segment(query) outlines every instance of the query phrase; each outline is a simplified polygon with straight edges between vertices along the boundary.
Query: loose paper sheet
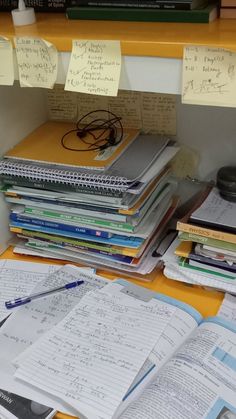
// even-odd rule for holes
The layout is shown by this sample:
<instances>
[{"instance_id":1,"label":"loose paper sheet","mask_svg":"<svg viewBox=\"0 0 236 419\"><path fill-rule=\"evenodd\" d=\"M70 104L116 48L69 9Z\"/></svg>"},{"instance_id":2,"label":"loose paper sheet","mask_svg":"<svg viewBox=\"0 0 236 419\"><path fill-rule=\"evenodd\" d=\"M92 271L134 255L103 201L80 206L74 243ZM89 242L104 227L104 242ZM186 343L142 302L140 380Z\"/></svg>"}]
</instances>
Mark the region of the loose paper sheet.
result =
<instances>
[{"instance_id":1,"label":"loose paper sheet","mask_svg":"<svg viewBox=\"0 0 236 419\"><path fill-rule=\"evenodd\" d=\"M236 325L236 296L231 295L226 293L223 301L217 314L218 316L222 317L227 320L234 322Z\"/></svg>"},{"instance_id":2,"label":"loose paper sheet","mask_svg":"<svg viewBox=\"0 0 236 419\"><path fill-rule=\"evenodd\" d=\"M78 110L77 97L77 93L64 91L64 85L57 85L57 87L51 90L48 90L47 98L48 100L48 113L49 119L55 120L68 121L75 121L77 118Z\"/></svg>"},{"instance_id":3,"label":"loose paper sheet","mask_svg":"<svg viewBox=\"0 0 236 419\"><path fill-rule=\"evenodd\" d=\"M57 51L54 45L40 38L26 37L14 37L19 73L19 78L21 87L32 87L53 88L57 77L58 57Z\"/></svg>"},{"instance_id":4,"label":"loose paper sheet","mask_svg":"<svg viewBox=\"0 0 236 419\"><path fill-rule=\"evenodd\" d=\"M71 57L65 86L65 90L75 91L85 93L107 96L116 96L118 91L121 67L121 58L120 41L114 41L82 40L73 40L73 45Z\"/></svg>"},{"instance_id":5,"label":"loose paper sheet","mask_svg":"<svg viewBox=\"0 0 236 419\"><path fill-rule=\"evenodd\" d=\"M204 46L189 46L184 48L183 69L182 92L182 102L190 104L212 105L219 106L227 106L236 107L236 53L220 48L215 48Z\"/></svg>"},{"instance_id":6,"label":"loose paper sheet","mask_svg":"<svg viewBox=\"0 0 236 419\"><path fill-rule=\"evenodd\" d=\"M125 393L169 321L169 316L166 317L165 304L155 299L144 301L131 297L119 290L124 288L116 284L109 284L101 290L88 293L70 313L67 317L31 347L27 357L16 372L16 376L65 400L84 415L91 418L111 418ZM55 382L55 373L57 378Z\"/></svg>"},{"instance_id":7,"label":"loose paper sheet","mask_svg":"<svg viewBox=\"0 0 236 419\"><path fill-rule=\"evenodd\" d=\"M147 93L143 93L135 91L119 90L117 97L110 97L86 94L85 93L63 92L63 87L56 84L53 90L48 91L48 102L49 118L53 120L67 120L74 121L74 115L73 111L76 107L74 103L76 96L78 103L77 102L78 112L78 119L92 111L99 110L107 110L114 113L122 118L122 123L124 128L136 128L151 134L154 133L170 135L176 135L176 96L168 94ZM94 114L85 118L83 122L87 123L94 119ZM99 112L97 116L99 119ZM104 119L104 112L102 116Z\"/></svg>"},{"instance_id":8,"label":"loose paper sheet","mask_svg":"<svg viewBox=\"0 0 236 419\"><path fill-rule=\"evenodd\" d=\"M11 42L6 38L4 37L0 37L0 85L13 85L14 81L14 74L13 55L13 50Z\"/></svg>"}]
</instances>

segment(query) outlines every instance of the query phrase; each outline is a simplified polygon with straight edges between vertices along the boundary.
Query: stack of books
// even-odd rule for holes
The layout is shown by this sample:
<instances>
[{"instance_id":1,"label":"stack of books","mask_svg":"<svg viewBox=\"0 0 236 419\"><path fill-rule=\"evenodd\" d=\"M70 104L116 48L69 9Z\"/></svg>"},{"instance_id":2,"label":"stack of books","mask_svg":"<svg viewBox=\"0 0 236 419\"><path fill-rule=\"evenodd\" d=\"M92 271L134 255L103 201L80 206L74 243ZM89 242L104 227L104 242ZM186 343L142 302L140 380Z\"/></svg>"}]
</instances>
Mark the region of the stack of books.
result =
<instances>
[{"instance_id":1,"label":"stack of books","mask_svg":"<svg viewBox=\"0 0 236 419\"><path fill-rule=\"evenodd\" d=\"M229 19L235 19L236 17L236 1L234 0L221 0L220 14L220 18Z\"/></svg>"},{"instance_id":2,"label":"stack of books","mask_svg":"<svg viewBox=\"0 0 236 419\"><path fill-rule=\"evenodd\" d=\"M70 0L70 5L66 10L67 19L106 20L135 21L154 22L175 22L198 23L208 23L216 19L218 15L218 8L216 2L208 4L207 0L101 0Z\"/></svg>"},{"instance_id":3,"label":"stack of books","mask_svg":"<svg viewBox=\"0 0 236 419\"><path fill-rule=\"evenodd\" d=\"M175 185L171 180L171 172L168 165L179 149L173 141L165 137L154 135L140 135L138 130L125 130L122 142L105 150L87 151L88 138L84 139L85 152L76 152L62 148L61 141L63 134L72 128L72 124L49 121L38 128L6 154L0 164L0 174L6 201L11 204L10 221L10 229L20 240L15 251L22 253L36 253L48 257L53 257L89 265L141 276L151 273L160 261L153 253L165 233L165 227L175 211L178 201L174 196ZM76 133L72 132L68 139L72 149L79 142Z\"/></svg>"},{"instance_id":4,"label":"stack of books","mask_svg":"<svg viewBox=\"0 0 236 419\"><path fill-rule=\"evenodd\" d=\"M217 188L208 188L201 196L195 207L183 218L177 222L178 237L168 250L165 256L165 268L164 272L168 277L195 284L208 286L232 293L236 293L236 203L228 201L222 198Z\"/></svg>"}]
</instances>

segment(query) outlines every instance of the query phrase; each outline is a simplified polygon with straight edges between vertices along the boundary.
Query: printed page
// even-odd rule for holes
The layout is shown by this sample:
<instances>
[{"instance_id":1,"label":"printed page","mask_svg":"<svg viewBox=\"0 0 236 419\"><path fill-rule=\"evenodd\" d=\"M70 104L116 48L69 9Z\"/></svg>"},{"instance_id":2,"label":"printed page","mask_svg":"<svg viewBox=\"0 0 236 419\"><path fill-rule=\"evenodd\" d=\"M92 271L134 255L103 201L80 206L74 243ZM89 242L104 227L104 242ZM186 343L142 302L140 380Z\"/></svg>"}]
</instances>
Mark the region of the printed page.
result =
<instances>
[{"instance_id":1,"label":"printed page","mask_svg":"<svg viewBox=\"0 0 236 419\"><path fill-rule=\"evenodd\" d=\"M121 67L121 54L120 43L119 41L85 40L73 40L73 46L65 86L65 90L98 95L109 96L117 96Z\"/></svg>"},{"instance_id":2,"label":"printed page","mask_svg":"<svg viewBox=\"0 0 236 419\"><path fill-rule=\"evenodd\" d=\"M223 301L218 312L218 316L222 317L226 320L231 321L236 324L236 297L232 295L226 293Z\"/></svg>"},{"instance_id":3,"label":"printed page","mask_svg":"<svg viewBox=\"0 0 236 419\"><path fill-rule=\"evenodd\" d=\"M126 409L129 404L138 398L145 388L154 378L160 369L171 357L180 346L196 328L202 319L202 318L198 312L190 306L167 296L158 296L166 301L167 307L174 304L175 308L170 318L169 322L143 366L129 389L117 411L114 419L119 418L120 414Z\"/></svg>"},{"instance_id":4,"label":"printed page","mask_svg":"<svg viewBox=\"0 0 236 419\"><path fill-rule=\"evenodd\" d=\"M166 308L166 304L153 298L148 294L148 301L139 297L135 298L136 294L128 294L127 288L115 283L108 285L101 290L87 294L71 312L68 316L31 347L26 358L20 366L16 373L16 377L32 385L45 390L67 402L80 413L91 418L111 418L126 392L166 326L175 307ZM137 286L144 293L145 289Z\"/></svg>"},{"instance_id":5,"label":"printed page","mask_svg":"<svg viewBox=\"0 0 236 419\"><path fill-rule=\"evenodd\" d=\"M186 46L184 49L183 65L182 82L182 103L219 106L225 106L236 107L236 53L231 51L218 48L203 46Z\"/></svg>"},{"instance_id":6,"label":"printed page","mask_svg":"<svg viewBox=\"0 0 236 419\"><path fill-rule=\"evenodd\" d=\"M235 418L236 412L235 392L236 388L236 327L220 319L210 318L194 331L169 362L165 364L155 379L144 391L138 400L131 404L120 418L125 419L152 419L158 417L158 419L218 419Z\"/></svg>"},{"instance_id":7,"label":"printed page","mask_svg":"<svg viewBox=\"0 0 236 419\"><path fill-rule=\"evenodd\" d=\"M20 84L21 87L35 87L48 88L52 89L56 81L58 64L58 55L55 46L48 42L40 38L26 37L14 37L15 44Z\"/></svg>"},{"instance_id":8,"label":"printed page","mask_svg":"<svg viewBox=\"0 0 236 419\"><path fill-rule=\"evenodd\" d=\"M78 112L77 97L77 93L72 92L68 92L64 90L64 85L54 85L54 89L48 90L47 94L48 114L49 119L53 120L70 121L76 121Z\"/></svg>"},{"instance_id":9,"label":"printed page","mask_svg":"<svg viewBox=\"0 0 236 419\"><path fill-rule=\"evenodd\" d=\"M142 124L141 105L140 101L141 99L141 93L133 91L119 90L117 97L113 98L109 98L108 103L108 107L109 111L122 118L121 121L123 126L127 128L142 128Z\"/></svg>"},{"instance_id":10,"label":"printed page","mask_svg":"<svg viewBox=\"0 0 236 419\"><path fill-rule=\"evenodd\" d=\"M143 131L147 133L154 133L172 135L176 135L176 96L168 94L146 93L141 93L141 105L142 121Z\"/></svg>"},{"instance_id":11,"label":"printed page","mask_svg":"<svg viewBox=\"0 0 236 419\"><path fill-rule=\"evenodd\" d=\"M10 312L5 306L5 302L16 298L24 296L29 294L38 283L46 278L49 274L54 272L60 268L60 266L45 264L26 262L20 262L12 260L1 260L0 263L0 322L10 314Z\"/></svg>"},{"instance_id":12,"label":"printed page","mask_svg":"<svg viewBox=\"0 0 236 419\"><path fill-rule=\"evenodd\" d=\"M3 37L0 36L0 85L13 85L14 81L14 74L13 55L13 51L12 44L7 38Z\"/></svg>"}]
</instances>

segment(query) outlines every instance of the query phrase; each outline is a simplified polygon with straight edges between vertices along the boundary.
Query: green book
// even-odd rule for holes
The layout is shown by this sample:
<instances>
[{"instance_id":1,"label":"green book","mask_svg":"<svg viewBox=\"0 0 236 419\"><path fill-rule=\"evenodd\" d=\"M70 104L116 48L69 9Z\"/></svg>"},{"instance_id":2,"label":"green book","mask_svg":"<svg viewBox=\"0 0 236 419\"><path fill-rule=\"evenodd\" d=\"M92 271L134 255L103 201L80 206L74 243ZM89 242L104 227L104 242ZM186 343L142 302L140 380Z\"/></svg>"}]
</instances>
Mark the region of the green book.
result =
<instances>
[{"instance_id":1,"label":"green book","mask_svg":"<svg viewBox=\"0 0 236 419\"><path fill-rule=\"evenodd\" d=\"M202 236L196 234L183 232L178 234L178 238L182 241L189 241L198 243L218 248L232 251L236 251L236 244L231 243L220 240L215 239Z\"/></svg>"},{"instance_id":2,"label":"green book","mask_svg":"<svg viewBox=\"0 0 236 419\"><path fill-rule=\"evenodd\" d=\"M67 8L66 13L68 19L93 20L102 20L125 21L163 22L173 22L196 23L209 23L216 19L218 15L218 8L216 3L209 5L202 9L186 10L174 10L139 8L99 7L86 6L76 7L71 7Z\"/></svg>"}]
</instances>

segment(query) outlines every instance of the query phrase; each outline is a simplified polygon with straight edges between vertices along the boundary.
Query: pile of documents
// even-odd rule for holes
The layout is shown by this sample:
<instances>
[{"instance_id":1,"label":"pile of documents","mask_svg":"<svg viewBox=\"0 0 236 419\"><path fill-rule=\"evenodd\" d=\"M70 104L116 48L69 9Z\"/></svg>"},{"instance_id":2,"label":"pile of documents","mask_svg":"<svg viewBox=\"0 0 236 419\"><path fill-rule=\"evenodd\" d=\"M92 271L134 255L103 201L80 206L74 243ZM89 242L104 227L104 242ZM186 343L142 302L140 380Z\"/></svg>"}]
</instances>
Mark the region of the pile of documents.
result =
<instances>
[{"instance_id":1,"label":"pile of documents","mask_svg":"<svg viewBox=\"0 0 236 419\"><path fill-rule=\"evenodd\" d=\"M140 135L138 130L132 129L125 130L123 140L119 144L103 150L88 151L88 140L83 142L84 152L76 152L62 148L61 139L64 133L72 129L72 124L49 121L38 128L6 154L0 164L0 174L6 201L11 204L10 223L10 230L20 239L15 250L20 253L38 254L45 257L59 258L89 265L142 276L151 273L160 261L153 253L165 233L165 229L177 206L178 200L174 195L175 185L171 179L171 171L168 165L179 149L174 142L166 137L155 135ZM70 148L78 148L78 138L74 131L69 138Z\"/></svg>"},{"instance_id":2,"label":"pile of documents","mask_svg":"<svg viewBox=\"0 0 236 419\"><path fill-rule=\"evenodd\" d=\"M194 284L204 285L208 286L232 293L236 293L236 203L228 201L222 198L217 188L207 188L201 195L194 208L182 219L177 222L178 237L172 244L164 256L165 268L164 272L167 277L178 280Z\"/></svg>"}]
</instances>

